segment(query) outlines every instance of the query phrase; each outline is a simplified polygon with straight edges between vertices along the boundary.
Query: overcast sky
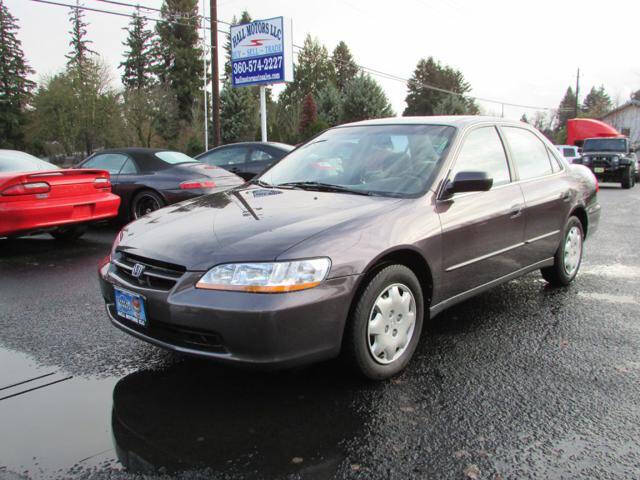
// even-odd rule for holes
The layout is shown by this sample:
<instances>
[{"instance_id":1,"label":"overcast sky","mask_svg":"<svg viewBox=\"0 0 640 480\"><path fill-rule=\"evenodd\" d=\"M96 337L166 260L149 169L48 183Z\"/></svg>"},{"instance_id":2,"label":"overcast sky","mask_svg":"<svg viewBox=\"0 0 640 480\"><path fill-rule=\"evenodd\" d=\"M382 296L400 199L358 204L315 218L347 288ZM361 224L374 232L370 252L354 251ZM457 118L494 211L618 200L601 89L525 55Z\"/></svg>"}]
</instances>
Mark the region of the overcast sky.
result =
<instances>
[{"instance_id":1,"label":"overcast sky","mask_svg":"<svg viewBox=\"0 0 640 480\"><path fill-rule=\"evenodd\" d=\"M556 107L568 86L575 86L576 68L581 68L581 93L585 93L594 85L604 85L614 103L625 103L631 92L640 89L640 63L638 51L640 0L538 0L532 3L521 0L311 0L218 0L218 19L229 21L246 8L255 19L284 15L293 19L294 43L301 45L307 32L316 37L331 51L341 39L347 43L359 64L405 78L410 77L418 60L430 56L461 70L472 86L474 95L511 103L539 106ZM59 71L64 67L69 38L68 9L26 0L4 0L21 27L19 37L30 65L36 70L36 78ZM98 13L87 12L88 38L93 41L93 48L113 67L114 81L119 81L117 67L125 50L122 44L126 34L123 30L129 19ZM401 114L405 106L406 86L401 82L376 77L386 92L397 114ZM133 11L96 0L82 0L85 6L121 12ZM531 117L536 111L505 107L505 116L519 118L524 111ZM163 0L119 0L151 7L159 7ZM479 102L485 113L500 114L501 105ZM60 3L75 4L75 0L55 0Z\"/></svg>"}]
</instances>

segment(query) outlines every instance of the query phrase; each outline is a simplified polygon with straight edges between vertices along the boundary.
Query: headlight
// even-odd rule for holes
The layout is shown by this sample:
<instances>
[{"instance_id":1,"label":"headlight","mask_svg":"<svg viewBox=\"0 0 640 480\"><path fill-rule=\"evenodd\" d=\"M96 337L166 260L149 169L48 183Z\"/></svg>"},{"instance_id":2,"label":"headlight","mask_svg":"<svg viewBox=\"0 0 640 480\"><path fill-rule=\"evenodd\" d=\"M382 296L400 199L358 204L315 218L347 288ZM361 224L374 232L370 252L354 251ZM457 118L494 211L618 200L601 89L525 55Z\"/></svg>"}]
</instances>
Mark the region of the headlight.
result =
<instances>
[{"instance_id":1,"label":"headlight","mask_svg":"<svg viewBox=\"0 0 640 480\"><path fill-rule=\"evenodd\" d=\"M302 290L312 288L318 285L324 280L328 273L332 262L327 258L312 259L281 262L257 263L239 263L218 265L207 272L196 284L196 288L219 290L228 290L261 293L278 293Z\"/></svg>"},{"instance_id":2,"label":"headlight","mask_svg":"<svg viewBox=\"0 0 640 480\"><path fill-rule=\"evenodd\" d=\"M612 162L615 163L616 163L620 160L618 156L613 156L612 158Z\"/></svg>"},{"instance_id":3,"label":"headlight","mask_svg":"<svg viewBox=\"0 0 640 480\"><path fill-rule=\"evenodd\" d=\"M588 163L590 162L590 158L589 156L586 156L582 157L582 158L584 162L584 163Z\"/></svg>"}]
</instances>

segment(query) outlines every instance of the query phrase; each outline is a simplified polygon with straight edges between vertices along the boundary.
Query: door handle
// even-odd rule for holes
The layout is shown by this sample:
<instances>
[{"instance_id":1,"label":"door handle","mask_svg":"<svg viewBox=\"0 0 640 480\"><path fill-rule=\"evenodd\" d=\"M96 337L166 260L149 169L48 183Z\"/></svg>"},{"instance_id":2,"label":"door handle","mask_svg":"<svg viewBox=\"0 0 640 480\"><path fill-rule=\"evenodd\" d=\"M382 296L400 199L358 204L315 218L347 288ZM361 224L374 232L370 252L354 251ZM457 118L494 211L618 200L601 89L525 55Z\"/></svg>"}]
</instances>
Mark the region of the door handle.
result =
<instances>
[{"instance_id":1,"label":"door handle","mask_svg":"<svg viewBox=\"0 0 640 480\"><path fill-rule=\"evenodd\" d=\"M509 215L510 215L510 218L516 218L522 215L523 210L523 206L521 205L515 205L511 207Z\"/></svg>"}]
</instances>

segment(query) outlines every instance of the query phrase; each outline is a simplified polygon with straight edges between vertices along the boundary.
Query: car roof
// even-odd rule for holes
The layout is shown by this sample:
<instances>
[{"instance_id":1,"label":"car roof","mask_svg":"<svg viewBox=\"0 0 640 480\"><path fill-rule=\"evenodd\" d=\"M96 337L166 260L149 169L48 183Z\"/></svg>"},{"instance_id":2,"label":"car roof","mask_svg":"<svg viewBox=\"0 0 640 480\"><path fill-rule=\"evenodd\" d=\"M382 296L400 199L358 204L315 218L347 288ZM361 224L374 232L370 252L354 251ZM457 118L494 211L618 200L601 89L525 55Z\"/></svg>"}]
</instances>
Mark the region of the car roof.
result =
<instances>
[{"instance_id":1,"label":"car roof","mask_svg":"<svg viewBox=\"0 0 640 480\"><path fill-rule=\"evenodd\" d=\"M393 117L361 121L340 125L340 127L347 126L364 126L387 125L440 125L451 126L460 128L475 124L487 123L488 122L515 124L528 125L524 123L493 116L451 115L449 116L421 116Z\"/></svg>"},{"instance_id":2,"label":"car roof","mask_svg":"<svg viewBox=\"0 0 640 480\"><path fill-rule=\"evenodd\" d=\"M248 141L243 142L237 142L224 144L210 149L209 151L220 148L224 147L243 146L268 146L279 147L285 149L290 149L294 148L293 146L288 144L277 142Z\"/></svg>"},{"instance_id":3,"label":"car roof","mask_svg":"<svg viewBox=\"0 0 640 480\"><path fill-rule=\"evenodd\" d=\"M95 154L116 153L130 154L133 155L140 154L147 155L165 151L176 151L168 148L163 149L157 148L131 147L127 147L125 148L118 148L106 149L94 152Z\"/></svg>"}]
</instances>

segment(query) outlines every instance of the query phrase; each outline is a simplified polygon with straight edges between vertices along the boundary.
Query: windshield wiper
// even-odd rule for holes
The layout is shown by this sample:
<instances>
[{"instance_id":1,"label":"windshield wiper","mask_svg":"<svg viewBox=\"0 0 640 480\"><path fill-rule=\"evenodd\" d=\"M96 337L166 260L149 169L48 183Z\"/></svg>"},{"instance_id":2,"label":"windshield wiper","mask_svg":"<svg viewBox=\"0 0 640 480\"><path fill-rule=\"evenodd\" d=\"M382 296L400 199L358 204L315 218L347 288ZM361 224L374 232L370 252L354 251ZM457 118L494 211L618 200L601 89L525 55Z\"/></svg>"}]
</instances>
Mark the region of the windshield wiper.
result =
<instances>
[{"instance_id":1,"label":"windshield wiper","mask_svg":"<svg viewBox=\"0 0 640 480\"><path fill-rule=\"evenodd\" d=\"M311 190L346 193L369 196L374 196L375 194L367 191L357 190L337 185L313 181L301 181L297 182L288 182L275 185L277 187L290 187Z\"/></svg>"},{"instance_id":2,"label":"windshield wiper","mask_svg":"<svg viewBox=\"0 0 640 480\"><path fill-rule=\"evenodd\" d=\"M275 188L276 186L263 181L259 179L252 179L247 182L247 184L252 184L257 185L264 188Z\"/></svg>"}]
</instances>

